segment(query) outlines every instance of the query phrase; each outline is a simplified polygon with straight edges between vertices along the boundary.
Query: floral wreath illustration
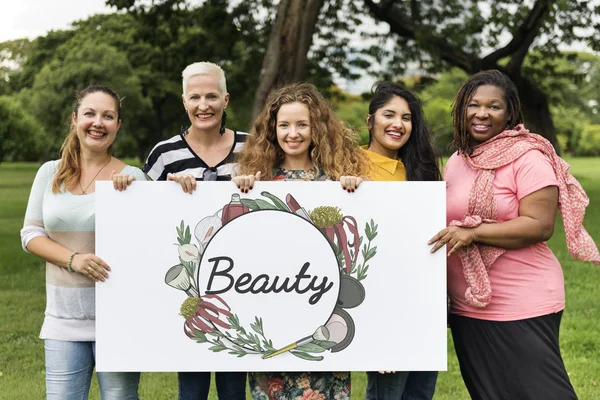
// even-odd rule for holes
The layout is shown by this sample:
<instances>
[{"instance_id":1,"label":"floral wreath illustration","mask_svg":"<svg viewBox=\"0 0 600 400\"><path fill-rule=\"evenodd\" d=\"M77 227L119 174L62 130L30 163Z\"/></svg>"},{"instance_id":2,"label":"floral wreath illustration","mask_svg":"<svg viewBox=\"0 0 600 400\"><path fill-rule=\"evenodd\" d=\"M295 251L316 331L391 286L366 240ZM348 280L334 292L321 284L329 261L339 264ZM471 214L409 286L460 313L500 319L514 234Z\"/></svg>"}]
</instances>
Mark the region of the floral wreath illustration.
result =
<instances>
[{"instance_id":1,"label":"floral wreath illustration","mask_svg":"<svg viewBox=\"0 0 600 400\"><path fill-rule=\"evenodd\" d=\"M377 246L371 246L379 228L372 219L365 225L363 236L354 217L343 215L339 207L320 206L309 212L302 208L291 194L287 194L285 202L268 192L264 191L260 194L265 198L241 199L238 193L232 195L231 202L212 215L204 218L197 223L194 232L198 244L192 244L190 227L182 220L177 229L177 243L180 263L170 268L165 276L165 282L170 286L183 291L188 295L180 309L180 313L185 319L183 330L188 337L198 343L209 343L211 352L225 351L240 358L250 354L260 355L264 359L288 352L299 358L312 361L321 361L324 357L316 354L327 351L337 352L346 348L353 340L355 329L353 319L346 310L360 305L365 297L365 289L361 282L367 277L370 262L377 253ZM241 325L238 317L220 296L212 294L201 295L196 277L203 253L211 238L225 225L242 214L261 210L278 210L295 214L305 219L324 233L336 254L340 273L340 293L332 315L326 323L318 327L313 334L280 349L275 348L265 334L262 318L256 317L248 329Z\"/></svg>"}]
</instances>

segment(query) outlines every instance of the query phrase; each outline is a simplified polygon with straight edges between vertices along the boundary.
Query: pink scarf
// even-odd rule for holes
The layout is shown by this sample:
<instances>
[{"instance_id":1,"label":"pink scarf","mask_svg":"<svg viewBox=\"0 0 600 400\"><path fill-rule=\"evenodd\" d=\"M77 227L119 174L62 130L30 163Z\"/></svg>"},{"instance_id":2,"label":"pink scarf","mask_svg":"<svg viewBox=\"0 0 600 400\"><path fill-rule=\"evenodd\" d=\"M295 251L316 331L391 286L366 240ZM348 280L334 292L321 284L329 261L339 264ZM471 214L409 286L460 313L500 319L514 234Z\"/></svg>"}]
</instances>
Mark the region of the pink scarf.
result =
<instances>
[{"instance_id":1,"label":"pink scarf","mask_svg":"<svg viewBox=\"0 0 600 400\"><path fill-rule=\"evenodd\" d=\"M450 225L472 228L484 223L496 223L497 209L493 191L493 182L496 169L511 163L527 152L533 150L539 150L550 160L558 181L559 195L559 210L563 220L568 250L573 258L584 261L593 261L596 265L600 264L600 255L594 242L582 224L589 199L580 184L568 171L569 165L557 155L549 141L539 135L530 133L521 123L512 130L507 130L475 147L471 156L463 155L470 166L478 170L469 195L467 214L461 221L451 221ZM468 286L465 295L467 303L472 307L485 308L491 300L492 292L488 275L488 271L497 258L506 251L498 247L474 243L470 246L457 250L463 266L463 273Z\"/></svg>"}]
</instances>

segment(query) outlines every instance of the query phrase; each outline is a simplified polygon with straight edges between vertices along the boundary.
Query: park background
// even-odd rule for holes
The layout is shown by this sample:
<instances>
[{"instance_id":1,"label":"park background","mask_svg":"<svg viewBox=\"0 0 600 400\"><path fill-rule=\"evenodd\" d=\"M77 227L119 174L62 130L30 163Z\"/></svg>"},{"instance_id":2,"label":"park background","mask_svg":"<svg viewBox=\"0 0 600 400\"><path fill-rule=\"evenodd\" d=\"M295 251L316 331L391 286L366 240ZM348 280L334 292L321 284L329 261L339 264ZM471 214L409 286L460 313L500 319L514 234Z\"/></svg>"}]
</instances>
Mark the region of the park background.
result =
<instances>
[{"instance_id":1,"label":"park background","mask_svg":"<svg viewBox=\"0 0 600 400\"><path fill-rule=\"evenodd\" d=\"M356 130L363 144L367 138L365 118L370 97L369 82L384 79L402 82L420 95L438 153L447 158L452 134L450 111L454 94L469 75L483 69L498 68L510 76L520 90L527 127L547 137L565 157L592 200L584 224L598 243L600 236L600 113L600 2L565 0L488 1L314 0L189 0L106 0L109 12L74 21L68 29L53 30L34 38L11 39L0 44L0 399L42 399L45 394L43 344L38 338L45 302L45 272L42 261L21 251L19 233L32 180L41 162L58 157L60 146L68 130L75 91L95 82L114 87L123 97L123 124L115 145L115 155L139 167L154 144L177 133L186 120L181 102L181 70L192 62L204 60L220 64L226 72L230 101L227 126L248 132L253 118L271 89L291 81L304 80L314 83L333 105L339 118ZM564 268L567 302L561 332L562 352L571 380L581 399L600 399L600 302L595 294L600 282L600 269L570 259L564 243L563 223L558 222L550 245ZM449 335L448 371L440 374L435 399L468 399ZM139 392L144 400L176 398L176 374L143 374ZM366 379L364 373L353 373L353 398L364 398ZM94 380L91 398L99 398Z\"/></svg>"}]
</instances>

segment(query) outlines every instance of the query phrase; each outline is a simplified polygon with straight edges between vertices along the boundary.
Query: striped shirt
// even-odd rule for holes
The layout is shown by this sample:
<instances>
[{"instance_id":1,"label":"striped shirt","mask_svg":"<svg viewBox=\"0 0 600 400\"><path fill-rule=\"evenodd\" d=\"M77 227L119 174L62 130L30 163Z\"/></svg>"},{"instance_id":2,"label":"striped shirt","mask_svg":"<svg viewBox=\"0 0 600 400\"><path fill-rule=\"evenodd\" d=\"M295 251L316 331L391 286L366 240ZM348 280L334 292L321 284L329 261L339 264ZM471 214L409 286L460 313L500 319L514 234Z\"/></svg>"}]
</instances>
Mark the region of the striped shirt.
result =
<instances>
[{"instance_id":1,"label":"striped shirt","mask_svg":"<svg viewBox=\"0 0 600 400\"><path fill-rule=\"evenodd\" d=\"M202 181L205 170L209 169L217 172L217 181L230 180L234 174L234 170L237 154L241 151L248 136L248 133L234 131L234 142L228 155L221 162L214 166L207 165L192 149L184 138L184 135L180 134L159 143L153 148L149 156L143 169L150 179L157 181L165 181L168 173L183 173L195 176L197 181Z\"/></svg>"}]
</instances>

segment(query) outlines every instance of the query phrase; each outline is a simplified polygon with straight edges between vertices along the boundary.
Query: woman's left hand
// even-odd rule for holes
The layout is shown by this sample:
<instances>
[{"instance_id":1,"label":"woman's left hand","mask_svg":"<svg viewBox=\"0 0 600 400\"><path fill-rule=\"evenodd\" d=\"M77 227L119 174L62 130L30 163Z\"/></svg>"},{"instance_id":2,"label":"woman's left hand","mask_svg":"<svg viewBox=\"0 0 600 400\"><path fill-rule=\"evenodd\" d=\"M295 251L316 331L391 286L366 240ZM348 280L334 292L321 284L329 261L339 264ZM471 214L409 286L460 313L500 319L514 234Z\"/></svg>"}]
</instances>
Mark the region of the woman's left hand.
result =
<instances>
[{"instance_id":1,"label":"woman's left hand","mask_svg":"<svg viewBox=\"0 0 600 400\"><path fill-rule=\"evenodd\" d=\"M113 170L111 174L111 178L113 182L114 189L120 191L126 190L127 186L128 186L136 179L134 175L122 174L118 174Z\"/></svg>"},{"instance_id":2,"label":"woman's left hand","mask_svg":"<svg viewBox=\"0 0 600 400\"><path fill-rule=\"evenodd\" d=\"M343 190L345 190L349 193L354 192L358 187L363 180L361 177L353 176L341 176L339 180L342 186Z\"/></svg>"},{"instance_id":3,"label":"woman's left hand","mask_svg":"<svg viewBox=\"0 0 600 400\"><path fill-rule=\"evenodd\" d=\"M429 245L434 245L430 252L434 253L448 243L449 249L448 256L454 253L461 248L470 246L475 240L474 228L465 228L454 226L450 226L440 231L432 238L428 242Z\"/></svg>"}]
</instances>

